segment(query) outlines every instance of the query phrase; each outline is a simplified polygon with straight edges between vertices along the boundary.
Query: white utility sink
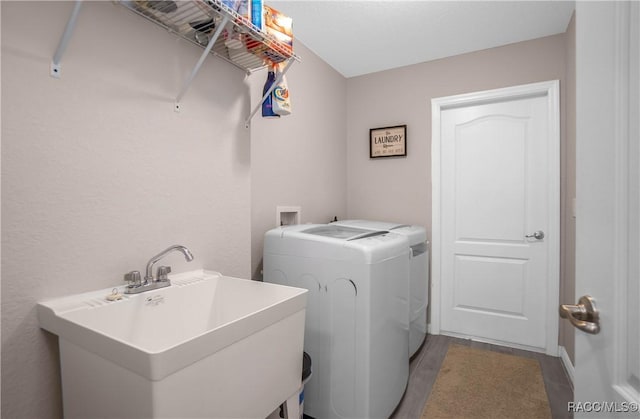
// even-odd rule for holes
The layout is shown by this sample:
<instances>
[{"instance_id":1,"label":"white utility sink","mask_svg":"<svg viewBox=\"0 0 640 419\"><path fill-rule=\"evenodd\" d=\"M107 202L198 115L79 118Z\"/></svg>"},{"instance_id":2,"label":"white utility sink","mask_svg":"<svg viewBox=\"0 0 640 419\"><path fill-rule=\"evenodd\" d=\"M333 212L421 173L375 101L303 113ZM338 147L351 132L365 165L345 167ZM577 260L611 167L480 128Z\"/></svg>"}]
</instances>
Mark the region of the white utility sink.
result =
<instances>
[{"instance_id":1,"label":"white utility sink","mask_svg":"<svg viewBox=\"0 0 640 419\"><path fill-rule=\"evenodd\" d=\"M71 296L38 303L38 315L41 327L59 336L65 417L184 418L188 417L227 418L264 418L299 389L301 380L306 294L307 290L223 276L216 272L199 270L170 276L172 286L133 295L124 295L120 301L109 301L110 289Z\"/></svg>"}]
</instances>

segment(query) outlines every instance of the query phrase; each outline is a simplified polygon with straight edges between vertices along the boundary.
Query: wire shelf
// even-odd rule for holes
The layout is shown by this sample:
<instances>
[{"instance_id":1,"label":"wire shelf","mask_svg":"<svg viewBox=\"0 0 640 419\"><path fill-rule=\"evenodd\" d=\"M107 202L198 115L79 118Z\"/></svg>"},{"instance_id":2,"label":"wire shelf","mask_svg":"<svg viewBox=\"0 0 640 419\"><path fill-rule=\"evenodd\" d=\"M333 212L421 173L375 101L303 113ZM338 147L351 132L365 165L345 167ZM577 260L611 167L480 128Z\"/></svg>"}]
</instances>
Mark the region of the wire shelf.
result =
<instances>
[{"instance_id":1,"label":"wire shelf","mask_svg":"<svg viewBox=\"0 0 640 419\"><path fill-rule=\"evenodd\" d=\"M219 0L160 1L144 0L121 0L121 4L137 14L157 24L180 37L205 49L219 25L227 23L220 36L216 39L210 52L215 55L244 70L250 72L263 68L270 63L281 63L291 59L301 61L293 52L292 47L281 42L273 36L261 30L250 22L246 17L239 14Z\"/></svg>"}]
</instances>

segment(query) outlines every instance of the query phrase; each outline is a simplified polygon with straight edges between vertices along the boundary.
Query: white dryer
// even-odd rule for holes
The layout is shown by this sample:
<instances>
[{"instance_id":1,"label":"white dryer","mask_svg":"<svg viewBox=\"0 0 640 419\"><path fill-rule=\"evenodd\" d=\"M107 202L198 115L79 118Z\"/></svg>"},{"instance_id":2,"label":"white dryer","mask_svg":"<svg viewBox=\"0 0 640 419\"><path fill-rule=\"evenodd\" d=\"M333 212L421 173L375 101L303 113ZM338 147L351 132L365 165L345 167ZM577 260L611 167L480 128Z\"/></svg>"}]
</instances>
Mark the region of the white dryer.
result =
<instances>
[{"instance_id":1,"label":"white dryer","mask_svg":"<svg viewBox=\"0 0 640 419\"><path fill-rule=\"evenodd\" d=\"M420 226L368 220L344 220L331 223L337 225L378 231L383 230L407 236L411 250L409 289L410 289L409 305L410 321L409 346L410 356L414 355L423 343L427 332L427 319L429 280L429 256L426 229Z\"/></svg>"},{"instance_id":2,"label":"white dryer","mask_svg":"<svg viewBox=\"0 0 640 419\"><path fill-rule=\"evenodd\" d=\"M266 233L264 245L263 273L264 281L309 289L305 328L305 351L312 357L313 373L305 388L304 414L318 419L339 418L388 418L403 396L408 380L408 313L409 249L407 237L382 231L373 231L329 224L325 225L297 225L277 228Z\"/></svg>"}]
</instances>

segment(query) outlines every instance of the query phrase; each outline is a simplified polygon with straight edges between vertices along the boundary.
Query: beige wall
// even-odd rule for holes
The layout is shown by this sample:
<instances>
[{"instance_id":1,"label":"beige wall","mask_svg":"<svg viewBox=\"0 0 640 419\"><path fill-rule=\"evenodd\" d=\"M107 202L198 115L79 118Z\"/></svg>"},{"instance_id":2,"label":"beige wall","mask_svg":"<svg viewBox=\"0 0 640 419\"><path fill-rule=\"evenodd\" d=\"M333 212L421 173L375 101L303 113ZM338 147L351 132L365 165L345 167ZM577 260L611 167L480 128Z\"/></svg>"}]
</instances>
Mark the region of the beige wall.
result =
<instances>
[{"instance_id":1,"label":"beige wall","mask_svg":"<svg viewBox=\"0 0 640 419\"><path fill-rule=\"evenodd\" d=\"M566 66L567 48L573 48L563 34L538 39L349 79L347 106L348 117L347 156L348 160L347 215L351 218L371 218L423 225L431 232L431 102L432 98L549 80L560 80L561 121L562 199L564 209L570 193L567 188L569 166L576 158L567 154L576 152L567 143L565 108L567 100ZM407 124L407 146L408 154L406 158L369 159L368 138L370 128ZM560 241L564 250L562 264L573 263L566 246L571 245L566 232ZM565 292L569 292L568 280L561 278L561 301L566 301ZM570 334L564 332L560 337L560 345L573 346ZM562 213L563 231L567 220L566 212Z\"/></svg>"},{"instance_id":2,"label":"beige wall","mask_svg":"<svg viewBox=\"0 0 640 419\"><path fill-rule=\"evenodd\" d=\"M219 59L208 59L182 101L182 112L174 113L172 103L202 51L110 2L86 2L81 9L77 27L62 61L62 79L48 77L49 64L74 2L2 2L2 253L2 413L8 418L61 417L57 340L38 328L34 305L38 300L112 286L122 281L122 273L142 268L150 256L175 242L189 246L197 259L188 265L177 255L166 260L178 271L205 267L239 277L260 277L263 233L274 226L276 205L301 205L303 221L325 222L336 215L342 218L346 213L346 80L299 43L296 51L304 60L294 65L287 75L295 114L279 120L265 120L257 114L248 130L243 121L260 96L267 72L262 71L245 78L245 73ZM34 27L25 31L25 21Z\"/></svg>"},{"instance_id":3,"label":"beige wall","mask_svg":"<svg viewBox=\"0 0 640 419\"><path fill-rule=\"evenodd\" d=\"M121 284L124 272L143 269L148 258L171 244L184 244L191 249L196 259L188 265L179 254L166 258L176 272L204 267L247 278L250 274L250 134L242 122L249 110L249 96L244 72L218 59L208 59L185 97L181 114L173 111L174 99L202 51L111 2L84 2L73 37L62 60L62 79L49 78L49 64L74 2L2 2L2 415L8 418L49 418L61 416L57 339L38 328L34 305L39 300Z\"/></svg>"},{"instance_id":4,"label":"beige wall","mask_svg":"<svg viewBox=\"0 0 640 419\"><path fill-rule=\"evenodd\" d=\"M337 216L342 219L346 214L346 172L347 168L345 135L347 123L346 102L346 90L347 80L301 44L296 43L296 53L302 57L302 62L293 64L286 76L292 97L293 114L279 119L263 119L259 115L253 120L251 128L252 213L252 270L254 278L261 278L263 236L265 232L276 227L276 206L301 206L302 223L314 222L325 223ZM266 78L266 70L251 78L252 97L260 97Z\"/></svg>"}]
</instances>

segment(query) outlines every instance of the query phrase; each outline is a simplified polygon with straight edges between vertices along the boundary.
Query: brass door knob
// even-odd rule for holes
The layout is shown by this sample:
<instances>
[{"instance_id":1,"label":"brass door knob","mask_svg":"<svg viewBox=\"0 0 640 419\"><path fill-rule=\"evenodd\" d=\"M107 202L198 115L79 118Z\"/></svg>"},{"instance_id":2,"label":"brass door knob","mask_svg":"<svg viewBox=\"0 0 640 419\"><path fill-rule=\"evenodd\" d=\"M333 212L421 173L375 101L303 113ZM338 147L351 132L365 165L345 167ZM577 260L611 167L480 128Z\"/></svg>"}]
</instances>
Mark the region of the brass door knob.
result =
<instances>
[{"instance_id":1,"label":"brass door knob","mask_svg":"<svg viewBox=\"0 0 640 419\"><path fill-rule=\"evenodd\" d=\"M577 305L559 305L560 317L568 319L573 326L589 334L598 334L600 330L599 317L599 313L595 304L595 300L590 296L587 295L580 297Z\"/></svg>"}]
</instances>

